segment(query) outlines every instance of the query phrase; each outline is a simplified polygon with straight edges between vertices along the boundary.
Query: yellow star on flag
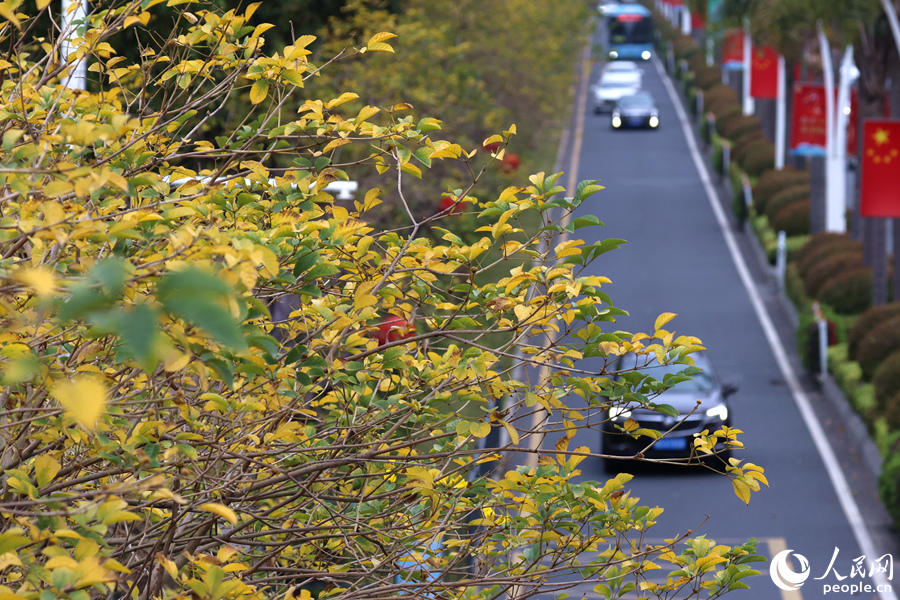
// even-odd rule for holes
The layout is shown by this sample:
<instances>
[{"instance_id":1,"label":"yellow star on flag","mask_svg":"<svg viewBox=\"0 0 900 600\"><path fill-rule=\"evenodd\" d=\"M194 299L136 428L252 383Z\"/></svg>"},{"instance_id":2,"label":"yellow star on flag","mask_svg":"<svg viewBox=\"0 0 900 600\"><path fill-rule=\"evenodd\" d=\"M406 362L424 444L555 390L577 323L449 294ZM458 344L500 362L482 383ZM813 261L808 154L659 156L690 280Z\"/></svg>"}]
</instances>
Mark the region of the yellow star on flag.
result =
<instances>
[{"instance_id":1,"label":"yellow star on flag","mask_svg":"<svg viewBox=\"0 0 900 600\"><path fill-rule=\"evenodd\" d=\"M879 146L884 144L889 143L889 133L886 129L878 128L873 135L873 139Z\"/></svg>"}]
</instances>

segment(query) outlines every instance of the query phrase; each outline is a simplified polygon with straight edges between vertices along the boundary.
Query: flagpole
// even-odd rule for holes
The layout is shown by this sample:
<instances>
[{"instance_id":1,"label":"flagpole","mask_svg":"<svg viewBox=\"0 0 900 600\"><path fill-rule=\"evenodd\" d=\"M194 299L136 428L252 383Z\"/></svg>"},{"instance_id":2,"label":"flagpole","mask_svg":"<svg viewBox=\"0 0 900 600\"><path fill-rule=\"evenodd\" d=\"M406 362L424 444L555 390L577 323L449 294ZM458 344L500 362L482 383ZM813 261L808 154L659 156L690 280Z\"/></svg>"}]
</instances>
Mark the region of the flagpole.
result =
<instances>
[{"instance_id":1,"label":"flagpole","mask_svg":"<svg viewBox=\"0 0 900 600\"><path fill-rule=\"evenodd\" d=\"M742 100L743 115L753 115L755 107L753 99L750 94L751 80L752 54L752 42L750 36L750 24L748 19L744 19L743 59Z\"/></svg>"},{"instance_id":2,"label":"flagpole","mask_svg":"<svg viewBox=\"0 0 900 600\"><path fill-rule=\"evenodd\" d=\"M681 27L683 35L691 35L692 31L691 13L689 8L687 4L683 4L681 8Z\"/></svg>"},{"instance_id":3,"label":"flagpole","mask_svg":"<svg viewBox=\"0 0 900 600\"><path fill-rule=\"evenodd\" d=\"M775 136L775 168L781 171L784 167L785 161L786 131L786 69L784 57L779 54L777 65L778 72L777 81L776 113Z\"/></svg>"},{"instance_id":4,"label":"flagpole","mask_svg":"<svg viewBox=\"0 0 900 600\"><path fill-rule=\"evenodd\" d=\"M825 117L826 125L825 182L825 231L835 231L840 232L845 230L845 226L841 226L838 221L843 218L843 207L838 205L839 166L836 162L836 131L835 84L830 45L825 35L821 22L818 23L818 38L820 47L825 93L826 113Z\"/></svg>"},{"instance_id":5,"label":"flagpole","mask_svg":"<svg viewBox=\"0 0 900 600\"><path fill-rule=\"evenodd\" d=\"M70 54L74 51L73 39L77 39L76 24L83 22L86 17L86 8L84 0L62 0L61 4L62 22L62 40L60 48L60 63L66 63ZM69 65L67 78L64 82L65 86L72 89L86 89L86 62L83 58ZM70 10L71 4L77 4L76 8Z\"/></svg>"}]
</instances>

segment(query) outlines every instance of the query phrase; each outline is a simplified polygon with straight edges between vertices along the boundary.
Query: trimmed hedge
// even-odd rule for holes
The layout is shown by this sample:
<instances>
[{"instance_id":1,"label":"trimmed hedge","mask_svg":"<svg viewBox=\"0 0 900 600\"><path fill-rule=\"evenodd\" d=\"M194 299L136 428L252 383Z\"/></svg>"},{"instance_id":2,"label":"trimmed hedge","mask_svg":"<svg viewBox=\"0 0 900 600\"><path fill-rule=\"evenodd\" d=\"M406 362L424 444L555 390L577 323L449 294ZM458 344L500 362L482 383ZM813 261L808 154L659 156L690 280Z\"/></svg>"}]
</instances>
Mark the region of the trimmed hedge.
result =
<instances>
[{"instance_id":1,"label":"trimmed hedge","mask_svg":"<svg viewBox=\"0 0 900 600\"><path fill-rule=\"evenodd\" d=\"M776 231L784 230L788 237L809 235L810 229L810 219L811 201L807 200L799 200L785 206L774 215L770 222L771 227Z\"/></svg>"},{"instance_id":2,"label":"trimmed hedge","mask_svg":"<svg viewBox=\"0 0 900 600\"><path fill-rule=\"evenodd\" d=\"M900 316L900 301L871 307L855 321L848 331L848 355L851 360L856 360L856 353L860 343L866 338L871 331L882 323L894 317Z\"/></svg>"},{"instance_id":3,"label":"trimmed hedge","mask_svg":"<svg viewBox=\"0 0 900 600\"><path fill-rule=\"evenodd\" d=\"M894 352L884 359L875 371L872 381L874 386L878 411L885 417L892 428L900 428L900 350Z\"/></svg>"},{"instance_id":4,"label":"trimmed hedge","mask_svg":"<svg viewBox=\"0 0 900 600\"><path fill-rule=\"evenodd\" d=\"M852 251L862 251L861 243L850 238L845 234L830 232L823 232L815 235L797 252L795 257L801 277L805 278L806 271L814 264L828 255Z\"/></svg>"},{"instance_id":5,"label":"trimmed hedge","mask_svg":"<svg viewBox=\"0 0 900 600\"><path fill-rule=\"evenodd\" d=\"M745 115L741 114L736 117L727 120L723 123L718 124L718 129L721 134L731 140L735 141L744 134L752 131L761 130L761 122L758 117L751 115Z\"/></svg>"},{"instance_id":6,"label":"trimmed hedge","mask_svg":"<svg viewBox=\"0 0 900 600\"><path fill-rule=\"evenodd\" d=\"M734 106L739 114L741 110L738 100L737 92L727 84L720 83L713 86L705 92L704 101L707 110L714 113L717 119L721 118L721 111Z\"/></svg>"},{"instance_id":7,"label":"trimmed hedge","mask_svg":"<svg viewBox=\"0 0 900 600\"><path fill-rule=\"evenodd\" d=\"M829 305L838 313L844 315L860 314L871 306L872 298L872 273L870 267L858 267L837 275L823 284L818 295L818 300Z\"/></svg>"},{"instance_id":8,"label":"trimmed hedge","mask_svg":"<svg viewBox=\"0 0 900 600\"><path fill-rule=\"evenodd\" d=\"M809 173L806 171L801 171L791 167L786 167L782 170L769 170L762 174L758 180L753 190L754 206L759 214L765 213L765 206L769 199L785 188L802 183L809 185Z\"/></svg>"},{"instance_id":9,"label":"trimmed hedge","mask_svg":"<svg viewBox=\"0 0 900 600\"><path fill-rule=\"evenodd\" d=\"M705 93L717 84L722 83L722 73L720 68L714 65L710 66L706 65L704 59L704 64L695 70L695 81L698 87L704 91ZM704 101L706 101L706 97L704 97Z\"/></svg>"},{"instance_id":10,"label":"trimmed hedge","mask_svg":"<svg viewBox=\"0 0 900 600\"><path fill-rule=\"evenodd\" d=\"M864 379L871 380L876 370L886 357L900 349L900 315L883 322L872 329L869 333L859 344L856 354L856 360L860 365Z\"/></svg>"},{"instance_id":11,"label":"trimmed hedge","mask_svg":"<svg viewBox=\"0 0 900 600\"><path fill-rule=\"evenodd\" d=\"M749 177L753 178L761 176L766 171L774 168L775 156L775 151L774 144L765 139L761 139L752 143L743 156L743 160L737 164L744 170Z\"/></svg>"},{"instance_id":12,"label":"trimmed hedge","mask_svg":"<svg viewBox=\"0 0 900 600\"><path fill-rule=\"evenodd\" d=\"M861 252L849 252L831 255L824 258L813 265L807 270L804 282L804 287L807 295L816 298L826 282L843 272L863 266Z\"/></svg>"},{"instance_id":13,"label":"trimmed hedge","mask_svg":"<svg viewBox=\"0 0 900 600\"><path fill-rule=\"evenodd\" d=\"M765 214L771 221L776 213L786 206L798 201L810 199L810 187L806 184L800 184L785 188L774 195L765 204Z\"/></svg>"},{"instance_id":14,"label":"trimmed hedge","mask_svg":"<svg viewBox=\"0 0 900 600\"><path fill-rule=\"evenodd\" d=\"M753 129L745 132L735 138L734 137L732 155L734 159L739 161L746 152L751 143L764 137L764 134L761 128L757 129Z\"/></svg>"}]
</instances>

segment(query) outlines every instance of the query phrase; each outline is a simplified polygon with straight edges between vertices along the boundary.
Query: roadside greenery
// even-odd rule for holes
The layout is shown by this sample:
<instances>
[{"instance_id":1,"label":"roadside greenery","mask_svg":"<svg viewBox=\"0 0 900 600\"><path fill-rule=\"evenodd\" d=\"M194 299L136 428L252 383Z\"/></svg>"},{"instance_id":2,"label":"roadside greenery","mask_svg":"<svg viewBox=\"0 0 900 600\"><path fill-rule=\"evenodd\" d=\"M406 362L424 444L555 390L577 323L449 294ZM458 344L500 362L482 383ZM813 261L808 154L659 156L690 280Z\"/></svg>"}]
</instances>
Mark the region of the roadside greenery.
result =
<instances>
[{"instance_id":1,"label":"roadside greenery","mask_svg":"<svg viewBox=\"0 0 900 600\"><path fill-rule=\"evenodd\" d=\"M669 329L674 314L661 314L646 333L623 333L614 326L619 309L602 290L608 280L585 270L622 240L585 241L577 236L601 224L596 216L570 217L600 186L589 180L566 192L552 173L518 178L496 194L481 194L483 174L504 157L518 130L510 123L473 145L443 139L438 119L413 113L402 86L373 106L349 85L318 96L307 86L338 63L394 54L395 34L379 29L332 57L312 63L312 35L270 51L263 37L270 26L253 20L258 4L227 12L202 2L180 3L171 36L146 34L163 0L106 2L96 5L74 37L75 51L59 60L60 37L31 26L50 15L48 0L35 5L7 1L0 10L2 194L0 209L0 378L0 594L4 599L175 598L491 598L561 592L588 580L602 596L701 594L712 598L741 587L758 559L753 540L731 547L686 533L660 543L647 537L663 508L643 505L627 489L627 473L603 482L585 481L577 465L597 453L569 443L581 428L599 429L609 408L635 403L671 415L673 408L653 402L660 392L697 372L690 361L701 340ZM416 212L409 181L427 179L438 164L459 175L449 205L437 214ZM766 482L761 467L732 458L718 467L743 503ZM626 352L684 365L683 374L652 377L614 371L615 360ZM695 437L693 463L723 445L739 450L738 429L723 429ZM246 99L242 124L213 137L204 132L235 99ZM72 63L89 60L92 82L87 92L61 86ZM140 40L140 63L123 61L110 41L125 32ZM327 185L351 178L367 182L351 202L335 199ZM628 419L620 432L653 443L662 435ZM472 241L454 233L455 218L481 219ZM390 226L367 219L378 205L390 205Z\"/></svg>"}]
</instances>

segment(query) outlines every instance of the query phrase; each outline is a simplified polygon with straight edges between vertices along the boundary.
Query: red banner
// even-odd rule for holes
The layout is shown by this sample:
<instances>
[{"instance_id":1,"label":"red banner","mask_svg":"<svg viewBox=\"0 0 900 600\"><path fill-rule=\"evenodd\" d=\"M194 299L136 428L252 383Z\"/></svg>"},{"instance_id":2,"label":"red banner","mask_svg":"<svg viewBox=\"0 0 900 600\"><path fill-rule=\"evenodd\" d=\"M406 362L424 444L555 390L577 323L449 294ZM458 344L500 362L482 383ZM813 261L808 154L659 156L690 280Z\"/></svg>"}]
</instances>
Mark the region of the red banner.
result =
<instances>
[{"instance_id":1,"label":"red banner","mask_svg":"<svg viewBox=\"0 0 900 600\"><path fill-rule=\"evenodd\" d=\"M824 88L822 84L795 83L793 87L792 117L791 130L791 153L809 155L824 154L826 149L826 110Z\"/></svg>"},{"instance_id":2,"label":"red banner","mask_svg":"<svg viewBox=\"0 0 900 600\"><path fill-rule=\"evenodd\" d=\"M736 29L726 31L723 41L722 50L722 64L724 68L729 69L742 68L743 62L744 36L744 30Z\"/></svg>"},{"instance_id":3,"label":"red banner","mask_svg":"<svg viewBox=\"0 0 900 600\"><path fill-rule=\"evenodd\" d=\"M778 88L778 53L770 46L754 46L751 59L751 78L750 93L752 97L762 99L776 99Z\"/></svg>"},{"instance_id":4,"label":"red banner","mask_svg":"<svg viewBox=\"0 0 900 600\"><path fill-rule=\"evenodd\" d=\"M861 163L860 214L866 217L900 218L900 163L900 120L866 120L863 125L863 155Z\"/></svg>"},{"instance_id":5,"label":"red banner","mask_svg":"<svg viewBox=\"0 0 900 600\"><path fill-rule=\"evenodd\" d=\"M696 11L691 13L691 23L692 29L701 29L705 28L705 21L702 14Z\"/></svg>"},{"instance_id":6,"label":"red banner","mask_svg":"<svg viewBox=\"0 0 900 600\"><path fill-rule=\"evenodd\" d=\"M808 155L823 155L826 150L826 110L824 85L813 83L795 83L793 93L791 133L791 150L793 154ZM850 89L850 113L848 117L846 153L851 156L856 156L857 150L858 93L856 89Z\"/></svg>"}]
</instances>

